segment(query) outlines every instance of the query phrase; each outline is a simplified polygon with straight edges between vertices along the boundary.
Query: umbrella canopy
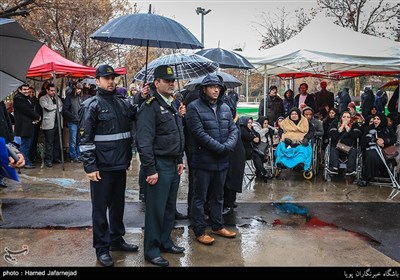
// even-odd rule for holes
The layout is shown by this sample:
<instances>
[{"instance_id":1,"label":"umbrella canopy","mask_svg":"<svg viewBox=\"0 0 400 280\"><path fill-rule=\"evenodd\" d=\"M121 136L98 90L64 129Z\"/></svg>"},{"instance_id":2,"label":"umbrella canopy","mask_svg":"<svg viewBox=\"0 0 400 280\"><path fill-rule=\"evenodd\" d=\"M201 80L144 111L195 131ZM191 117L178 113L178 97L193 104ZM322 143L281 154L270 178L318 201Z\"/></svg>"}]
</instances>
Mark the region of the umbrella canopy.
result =
<instances>
[{"instance_id":1,"label":"umbrella canopy","mask_svg":"<svg viewBox=\"0 0 400 280\"><path fill-rule=\"evenodd\" d=\"M227 88L234 88L242 85L242 84L238 79L231 75L227 73L221 71L217 71L216 74L222 77L224 83ZM197 85L201 84L201 83L205 77L206 76L203 76L191 81L183 87L188 90L193 90L195 89Z\"/></svg>"},{"instance_id":2,"label":"umbrella canopy","mask_svg":"<svg viewBox=\"0 0 400 280\"><path fill-rule=\"evenodd\" d=\"M381 90L394 91L400 84L400 80L393 80L391 81L390 81L386 83L382 86L380 88Z\"/></svg>"},{"instance_id":3,"label":"umbrella canopy","mask_svg":"<svg viewBox=\"0 0 400 280\"><path fill-rule=\"evenodd\" d=\"M177 53L163 56L156 59L152 61L148 64L147 71L147 81L154 81L154 71L158 66L163 65L167 65L171 66L175 68L175 74L179 79L184 80L200 77L217 70L218 64L204 57L194 54L187 54ZM143 68L135 75L135 79L140 81L144 81L146 70L147 69Z\"/></svg>"},{"instance_id":4,"label":"umbrella canopy","mask_svg":"<svg viewBox=\"0 0 400 280\"><path fill-rule=\"evenodd\" d=\"M92 39L113 43L130 45L178 49L182 48L187 49L198 49L204 47L189 30L179 23L169 18L154 14L148 13L139 13L137 14L131 14L122 16L111 20L106 24L101 27L91 35Z\"/></svg>"},{"instance_id":5,"label":"umbrella canopy","mask_svg":"<svg viewBox=\"0 0 400 280\"><path fill-rule=\"evenodd\" d=\"M142 13L125 15L111 20L91 35L91 38L97 40L114 43L141 46L146 46L146 67L148 60L148 48L151 47L163 48L182 49L199 49L204 47L189 30L179 23L171 19L148 12L147 14ZM147 80L145 74L145 82ZM151 9L150 5L149 12Z\"/></svg>"},{"instance_id":6,"label":"umbrella canopy","mask_svg":"<svg viewBox=\"0 0 400 280\"><path fill-rule=\"evenodd\" d=\"M247 59L240 55L236 53L220 48L213 48L209 49L204 49L200 51L196 52L196 54L203 56L213 61L218 63L220 68L228 68L247 69L251 69L255 67L247 60Z\"/></svg>"},{"instance_id":7,"label":"umbrella canopy","mask_svg":"<svg viewBox=\"0 0 400 280\"><path fill-rule=\"evenodd\" d=\"M19 25L15 20L7 19L0 19L0 95L0 100L4 99L9 94L25 82L28 69L35 55L41 46L43 44Z\"/></svg>"}]
</instances>

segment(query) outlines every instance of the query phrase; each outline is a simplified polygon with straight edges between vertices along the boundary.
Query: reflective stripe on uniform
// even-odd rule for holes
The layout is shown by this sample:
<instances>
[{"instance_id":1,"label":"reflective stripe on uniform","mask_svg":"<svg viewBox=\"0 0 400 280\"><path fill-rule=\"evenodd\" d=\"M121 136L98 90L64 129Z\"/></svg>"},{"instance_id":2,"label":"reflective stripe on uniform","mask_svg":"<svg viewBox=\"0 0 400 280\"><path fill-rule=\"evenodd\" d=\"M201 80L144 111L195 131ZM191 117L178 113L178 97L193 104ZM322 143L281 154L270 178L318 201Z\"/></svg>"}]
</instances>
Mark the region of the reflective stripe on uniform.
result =
<instances>
[{"instance_id":1,"label":"reflective stripe on uniform","mask_svg":"<svg viewBox=\"0 0 400 280\"><path fill-rule=\"evenodd\" d=\"M95 141L115 141L130 138L131 136L131 132L125 132L121 133L105 135L95 135L94 140Z\"/></svg>"},{"instance_id":2,"label":"reflective stripe on uniform","mask_svg":"<svg viewBox=\"0 0 400 280\"><path fill-rule=\"evenodd\" d=\"M95 150L96 147L95 144L89 144L87 145L80 145L79 148L80 152L84 152L88 151Z\"/></svg>"}]
</instances>

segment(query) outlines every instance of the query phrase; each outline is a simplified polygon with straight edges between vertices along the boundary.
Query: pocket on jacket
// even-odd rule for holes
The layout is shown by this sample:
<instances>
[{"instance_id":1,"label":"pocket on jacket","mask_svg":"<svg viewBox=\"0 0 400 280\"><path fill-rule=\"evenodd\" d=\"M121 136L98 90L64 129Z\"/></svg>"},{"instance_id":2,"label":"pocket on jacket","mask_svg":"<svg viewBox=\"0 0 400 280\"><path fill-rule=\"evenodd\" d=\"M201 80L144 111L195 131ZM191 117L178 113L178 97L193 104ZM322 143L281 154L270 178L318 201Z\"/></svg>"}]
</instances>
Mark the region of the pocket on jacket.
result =
<instances>
[{"instance_id":1,"label":"pocket on jacket","mask_svg":"<svg viewBox=\"0 0 400 280\"><path fill-rule=\"evenodd\" d=\"M96 151L97 161L99 165L112 166L114 165L114 159L116 155L116 147L114 142L110 142L108 143L96 144Z\"/></svg>"},{"instance_id":2,"label":"pocket on jacket","mask_svg":"<svg viewBox=\"0 0 400 280\"><path fill-rule=\"evenodd\" d=\"M108 121L113 119L114 117L114 115L113 114L109 112L104 112L106 113L99 113L98 115L98 119L102 121Z\"/></svg>"}]
</instances>

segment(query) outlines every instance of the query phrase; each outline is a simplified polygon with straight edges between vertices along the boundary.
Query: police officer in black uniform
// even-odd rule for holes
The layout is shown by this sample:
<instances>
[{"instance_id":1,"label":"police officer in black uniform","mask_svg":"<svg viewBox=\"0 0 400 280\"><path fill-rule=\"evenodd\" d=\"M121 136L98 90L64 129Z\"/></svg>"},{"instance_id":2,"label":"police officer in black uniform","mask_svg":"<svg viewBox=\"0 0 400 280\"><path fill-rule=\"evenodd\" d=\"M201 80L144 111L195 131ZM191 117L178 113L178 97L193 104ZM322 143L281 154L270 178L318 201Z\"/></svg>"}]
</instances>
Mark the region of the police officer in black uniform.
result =
<instances>
[{"instance_id":1,"label":"police officer in black uniform","mask_svg":"<svg viewBox=\"0 0 400 280\"><path fill-rule=\"evenodd\" d=\"M123 220L125 201L126 175L132 156L130 127L131 121L135 118L136 108L129 103L125 98L115 94L115 77L118 76L110 65L101 65L96 70L96 83L98 87L96 95L86 100L79 111L81 132L80 149L85 171L90 181L92 208L93 236L93 246L96 250L97 260L104 266L113 266L113 260L108 251L121 251L134 252L138 251L138 246L126 243L123 238L125 231ZM109 212L109 222L107 218L107 208Z\"/></svg>"},{"instance_id":2,"label":"police officer in black uniform","mask_svg":"<svg viewBox=\"0 0 400 280\"><path fill-rule=\"evenodd\" d=\"M161 251L174 254L184 253L184 248L175 246L171 238L171 234L174 224L174 219L176 207L176 201L180 178L183 171L182 157L184 148L184 137L181 117L172 103L175 84L175 76L171 67L166 65L161 65L154 70L154 93L140 108L137 117L137 146L146 180L145 186L146 198L146 207L144 241L144 256L146 260L157 266L168 266L169 262L160 255Z\"/></svg>"}]
</instances>

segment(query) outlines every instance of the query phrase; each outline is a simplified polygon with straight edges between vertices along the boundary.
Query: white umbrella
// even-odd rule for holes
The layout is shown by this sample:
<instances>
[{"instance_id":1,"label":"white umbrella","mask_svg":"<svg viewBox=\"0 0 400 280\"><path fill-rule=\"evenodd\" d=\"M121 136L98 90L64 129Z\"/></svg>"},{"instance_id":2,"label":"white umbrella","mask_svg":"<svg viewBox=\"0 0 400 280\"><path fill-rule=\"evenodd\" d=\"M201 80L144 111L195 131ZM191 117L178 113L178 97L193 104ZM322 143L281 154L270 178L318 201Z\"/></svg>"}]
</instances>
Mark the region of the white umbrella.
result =
<instances>
[{"instance_id":1,"label":"white umbrella","mask_svg":"<svg viewBox=\"0 0 400 280\"><path fill-rule=\"evenodd\" d=\"M167 65L171 66L175 68L175 75L181 80L186 80L195 78L203 76L209 73L213 72L218 69L218 64L202 56L194 54L187 54L177 53L163 56L156 59L149 63L147 67L147 79L150 82L154 80L154 71L158 66L163 65ZM144 81L146 74L146 69L142 68L135 76L135 80Z\"/></svg>"}]
</instances>

